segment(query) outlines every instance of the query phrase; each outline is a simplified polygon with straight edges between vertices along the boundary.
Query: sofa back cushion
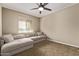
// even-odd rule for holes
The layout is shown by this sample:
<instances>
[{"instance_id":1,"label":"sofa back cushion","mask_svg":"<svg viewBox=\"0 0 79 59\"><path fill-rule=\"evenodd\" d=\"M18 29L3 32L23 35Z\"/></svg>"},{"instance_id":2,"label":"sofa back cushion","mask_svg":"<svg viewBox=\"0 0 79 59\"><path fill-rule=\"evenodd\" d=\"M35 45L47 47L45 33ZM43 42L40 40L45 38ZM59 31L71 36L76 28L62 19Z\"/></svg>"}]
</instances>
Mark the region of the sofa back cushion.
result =
<instances>
[{"instance_id":1,"label":"sofa back cushion","mask_svg":"<svg viewBox=\"0 0 79 59\"><path fill-rule=\"evenodd\" d=\"M25 38L25 35L23 34L16 34L15 36L14 34L14 39L20 39Z\"/></svg>"},{"instance_id":2,"label":"sofa back cushion","mask_svg":"<svg viewBox=\"0 0 79 59\"><path fill-rule=\"evenodd\" d=\"M37 36L37 33L33 32L34 33L29 33L25 34L26 39L27 38L30 37Z\"/></svg>"},{"instance_id":3,"label":"sofa back cushion","mask_svg":"<svg viewBox=\"0 0 79 59\"><path fill-rule=\"evenodd\" d=\"M37 34L38 36L43 35L43 32L37 32Z\"/></svg>"},{"instance_id":4,"label":"sofa back cushion","mask_svg":"<svg viewBox=\"0 0 79 59\"><path fill-rule=\"evenodd\" d=\"M5 43L8 43L14 40L13 36L10 34L5 35L3 36Z\"/></svg>"}]
</instances>

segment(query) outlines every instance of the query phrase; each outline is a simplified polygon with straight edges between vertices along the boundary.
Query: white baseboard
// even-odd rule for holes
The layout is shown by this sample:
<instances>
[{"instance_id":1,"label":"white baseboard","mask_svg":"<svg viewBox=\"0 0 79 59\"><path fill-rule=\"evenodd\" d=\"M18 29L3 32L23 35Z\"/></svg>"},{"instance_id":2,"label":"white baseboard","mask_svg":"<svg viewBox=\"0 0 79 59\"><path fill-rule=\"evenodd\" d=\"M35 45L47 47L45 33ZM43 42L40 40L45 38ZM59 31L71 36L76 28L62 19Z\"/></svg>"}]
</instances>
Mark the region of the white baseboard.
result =
<instances>
[{"instance_id":1,"label":"white baseboard","mask_svg":"<svg viewBox=\"0 0 79 59\"><path fill-rule=\"evenodd\" d=\"M79 46L70 44L69 43L61 42L57 40L53 39L55 40L51 39L49 39L47 40L59 43L66 45L68 45L74 47L79 48Z\"/></svg>"}]
</instances>

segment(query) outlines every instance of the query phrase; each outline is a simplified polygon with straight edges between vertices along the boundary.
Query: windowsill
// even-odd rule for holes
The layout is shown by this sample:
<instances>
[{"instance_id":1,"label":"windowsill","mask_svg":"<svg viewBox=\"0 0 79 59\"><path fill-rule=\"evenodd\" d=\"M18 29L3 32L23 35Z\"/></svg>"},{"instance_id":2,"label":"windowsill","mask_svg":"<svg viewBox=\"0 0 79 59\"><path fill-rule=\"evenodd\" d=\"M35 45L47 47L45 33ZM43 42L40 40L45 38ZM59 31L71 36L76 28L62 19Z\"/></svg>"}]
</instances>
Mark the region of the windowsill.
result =
<instances>
[{"instance_id":1,"label":"windowsill","mask_svg":"<svg viewBox=\"0 0 79 59\"><path fill-rule=\"evenodd\" d=\"M27 31L25 32L17 32L20 33L33 33L35 31Z\"/></svg>"}]
</instances>

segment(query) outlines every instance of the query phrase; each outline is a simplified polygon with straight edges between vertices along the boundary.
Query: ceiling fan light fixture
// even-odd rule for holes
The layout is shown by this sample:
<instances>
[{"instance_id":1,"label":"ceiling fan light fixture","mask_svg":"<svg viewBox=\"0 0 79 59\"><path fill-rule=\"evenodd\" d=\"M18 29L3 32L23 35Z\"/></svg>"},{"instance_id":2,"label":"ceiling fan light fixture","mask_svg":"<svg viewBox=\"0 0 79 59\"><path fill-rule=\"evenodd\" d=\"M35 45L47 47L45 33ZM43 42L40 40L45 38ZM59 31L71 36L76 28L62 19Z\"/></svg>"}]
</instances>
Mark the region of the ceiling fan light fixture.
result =
<instances>
[{"instance_id":1,"label":"ceiling fan light fixture","mask_svg":"<svg viewBox=\"0 0 79 59\"><path fill-rule=\"evenodd\" d=\"M37 10L42 11L44 10L43 7L41 7Z\"/></svg>"}]
</instances>

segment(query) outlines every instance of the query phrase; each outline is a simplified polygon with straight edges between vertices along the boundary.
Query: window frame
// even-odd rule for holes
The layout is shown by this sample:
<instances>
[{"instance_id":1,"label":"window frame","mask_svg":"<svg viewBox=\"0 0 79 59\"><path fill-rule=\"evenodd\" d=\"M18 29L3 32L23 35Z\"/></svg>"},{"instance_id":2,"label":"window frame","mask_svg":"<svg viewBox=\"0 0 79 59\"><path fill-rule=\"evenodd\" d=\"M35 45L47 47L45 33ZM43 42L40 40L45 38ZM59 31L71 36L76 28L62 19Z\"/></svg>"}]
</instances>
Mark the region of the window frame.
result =
<instances>
[{"instance_id":1,"label":"window frame","mask_svg":"<svg viewBox=\"0 0 79 59\"><path fill-rule=\"evenodd\" d=\"M18 20L18 33L26 33L33 32L32 27L32 21L28 20L24 20L20 19L21 20ZM19 21L20 21L25 21L27 25L27 22L30 22L30 30L28 31L26 30L25 32L21 32L19 26ZM27 26L26 24L26 28L27 30Z\"/></svg>"}]
</instances>

